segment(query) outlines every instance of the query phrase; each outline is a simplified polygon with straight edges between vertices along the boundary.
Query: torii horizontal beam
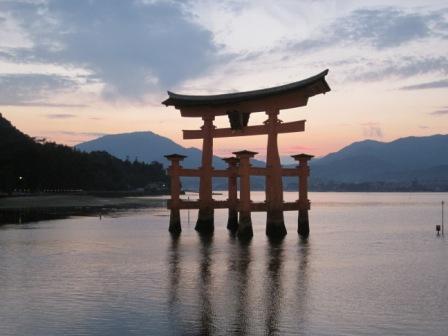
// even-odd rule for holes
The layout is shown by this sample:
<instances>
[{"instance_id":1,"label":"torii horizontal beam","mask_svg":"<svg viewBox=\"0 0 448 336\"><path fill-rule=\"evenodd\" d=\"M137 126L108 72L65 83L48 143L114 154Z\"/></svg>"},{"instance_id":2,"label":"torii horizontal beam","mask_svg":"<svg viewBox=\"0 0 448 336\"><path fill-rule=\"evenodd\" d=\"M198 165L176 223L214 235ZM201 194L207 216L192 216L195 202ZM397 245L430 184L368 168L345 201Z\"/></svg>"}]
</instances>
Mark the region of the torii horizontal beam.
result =
<instances>
[{"instance_id":1,"label":"torii horizontal beam","mask_svg":"<svg viewBox=\"0 0 448 336\"><path fill-rule=\"evenodd\" d=\"M240 130L234 130L230 128L226 128L216 129L212 130L212 134L213 138L244 136L263 135L268 133L267 125L258 125L254 126L248 126ZM305 130L305 119L300 121L288 122L277 124L277 133L284 133L301 132ZM183 139L203 139L205 135L203 130L183 130Z\"/></svg>"},{"instance_id":2,"label":"torii horizontal beam","mask_svg":"<svg viewBox=\"0 0 448 336\"><path fill-rule=\"evenodd\" d=\"M187 177L200 177L202 173L200 169L178 168L178 176ZM250 167L249 171L251 176L265 176L269 175L269 169L264 167ZM281 176L301 176L301 168L281 168ZM214 169L209 173L214 177L228 177L235 173L233 173L226 170Z\"/></svg>"},{"instance_id":3,"label":"torii horizontal beam","mask_svg":"<svg viewBox=\"0 0 448 336\"><path fill-rule=\"evenodd\" d=\"M282 202L282 211L291 211L298 210L302 208L310 209L310 203L308 199L302 201L286 202ZM180 209L199 209L199 201L181 200L176 206ZM267 206L266 202L251 202L250 207L252 212L264 212L267 210ZM229 207L229 201L225 200L220 201L216 200L212 201L213 208L218 209L224 209ZM172 209L172 200L167 200L167 208ZM237 209L240 210L241 205L238 199Z\"/></svg>"}]
</instances>

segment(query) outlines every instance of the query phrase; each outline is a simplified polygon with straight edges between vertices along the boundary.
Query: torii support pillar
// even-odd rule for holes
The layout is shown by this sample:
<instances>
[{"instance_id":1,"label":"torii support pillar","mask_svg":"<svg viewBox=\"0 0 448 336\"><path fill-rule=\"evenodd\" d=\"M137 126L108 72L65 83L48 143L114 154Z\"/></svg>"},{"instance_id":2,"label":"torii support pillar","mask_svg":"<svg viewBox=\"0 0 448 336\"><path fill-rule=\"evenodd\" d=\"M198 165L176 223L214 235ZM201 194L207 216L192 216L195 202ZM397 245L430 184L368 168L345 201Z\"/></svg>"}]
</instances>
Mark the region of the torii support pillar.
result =
<instances>
[{"instance_id":1,"label":"torii support pillar","mask_svg":"<svg viewBox=\"0 0 448 336\"><path fill-rule=\"evenodd\" d=\"M199 206L198 217L195 228L199 233L206 234L212 234L214 231L214 212L212 196L212 177L213 169L212 165L213 151L213 131L216 127L213 125L214 115L204 115L202 118L205 124L201 127L204 134L202 152L202 162L200 179L199 198Z\"/></svg>"},{"instance_id":2,"label":"torii support pillar","mask_svg":"<svg viewBox=\"0 0 448 336\"><path fill-rule=\"evenodd\" d=\"M309 227L309 222L308 211L310 208L310 203L308 199L308 179L310 172L308 161L314 157L312 155L304 154L292 155L295 160L299 162L299 203L298 226L298 234L304 238L308 238L310 230Z\"/></svg>"},{"instance_id":3,"label":"torii support pillar","mask_svg":"<svg viewBox=\"0 0 448 336\"><path fill-rule=\"evenodd\" d=\"M281 122L278 118L279 110L277 109L271 109L266 111L268 119L265 123L267 126L268 139L267 146L267 154L266 165L268 172L266 178L266 195L267 211L266 234L272 238L283 238L287 233L284 222L283 209L283 195L282 174L282 170L278 148L277 138L279 126Z\"/></svg>"},{"instance_id":4,"label":"torii support pillar","mask_svg":"<svg viewBox=\"0 0 448 336\"><path fill-rule=\"evenodd\" d=\"M228 216L227 229L232 232L236 232L238 228L238 206L237 183L237 174L239 159L235 157L230 157L222 159L228 164L227 172L228 170L228 202L229 206L228 211Z\"/></svg>"},{"instance_id":5,"label":"torii support pillar","mask_svg":"<svg viewBox=\"0 0 448 336\"><path fill-rule=\"evenodd\" d=\"M238 157L240 161L239 170L238 169L240 180L240 190L239 219L237 235L239 239L246 240L253 238L253 233L251 217L250 183L250 158L251 158L258 153L244 150L242 151L232 153Z\"/></svg>"},{"instance_id":6,"label":"torii support pillar","mask_svg":"<svg viewBox=\"0 0 448 336\"><path fill-rule=\"evenodd\" d=\"M172 163L168 169L168 172L170 176L171 188L170 214L169 231L170 232L175 235L179 235L182 231L181 227L180 210L180 194L181 190L180 177L180 168L181 170L180 161L187 157L182 155L177 154L173 154L164 156Z\"/></svg>"}]
</instances>

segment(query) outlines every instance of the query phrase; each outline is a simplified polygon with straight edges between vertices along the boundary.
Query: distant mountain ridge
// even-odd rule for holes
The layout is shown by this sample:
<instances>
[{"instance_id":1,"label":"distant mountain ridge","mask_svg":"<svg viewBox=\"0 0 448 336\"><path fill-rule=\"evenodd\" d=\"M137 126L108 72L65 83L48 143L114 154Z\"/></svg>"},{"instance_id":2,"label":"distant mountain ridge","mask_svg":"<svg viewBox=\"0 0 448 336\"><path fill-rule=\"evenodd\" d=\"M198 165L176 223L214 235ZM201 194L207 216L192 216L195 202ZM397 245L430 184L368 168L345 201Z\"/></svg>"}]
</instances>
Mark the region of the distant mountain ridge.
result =
<instances>
[{"instance_id":1,"label":"distant mountain ridge","mask_svg":"<svg viewBox=\"0 0 448 336\"><path fill-rule=\"evenodd\" d=\"M448 143L448 135L437 134L437 135L419 137L413 136L401 138L390 142L383 142L372 140L366 140L352 143L335 153L331 153L324 157L325 161L329 162L335 159L343 159L353 157L361 154L361 153L372 157L376 157L392 163L399 159L405 164L415 168L421 167L425 167L429 164L433 164L446 163L448 159L447 147Z\"/></svg>"},{"instance_id":2,"label":"distant mountain ridge","mask_svg":"<svg viewBox=\"0 0 448 336\"><path fill-rule=\"evenodd\" d=\"M144 131L142 132L137 132L107 135L98 138L93 140L81 143L75 146L79 150L87 152L98 151L105 151L119 158L124 160L128 159L132 161L137 158L139 161L143 161L149 163L153 161L157 161L163 163L166 167L169 161L163 156L174 153L188 156L181 164L187 168L198 168L201 164L202 151L193 147L186 148L176 143L170 139L159 135L150 131ZM214 155L213 160L213 167L221 169L227 167L227 164L220 158ZM254 164L259 165L265 164L260 161L254 160Z\"/></svg>"},{"instance_id":3,"label":"distant mountain ridge","mask_svg":"<svg viewBox=\"0 0 448 336\"><path fill-rule=\"evenodd\" d=\"M391 181L402 181L412 179L423 181L439 179L448 179L448 168L445 174L439 174L443 167L448 166L448 135L437 135L418 137L413 136L402 138L389 142L382 142L371 140L356 142L322 158L312 161L312 175L314 179L331 180L341 182ZM434 175L431 171L439 173Z\"/></svg>"},{"instance_id":4,"label":"distant mountain ridge","mask_svg":"<svg viewBox=\"0 0 448 336\"><path fill-rule=\"evenodd\" d=\"M326 190L333 184L343 185L341 190L348 190L346 184L379 183L406 185L421 183L431 186L430 190L436 190L439 185L448 185L448 135L437 135L418 137L413 136L402 138L389 142L383 142L372 140L365 140L353 143L336 152L311 160L311 189ZM121 159L138 160L147 162L156 161L162 162L166 167L168 163L164 155L174 153L182 154L187 156L182 166L189 168L198 168L201 164L201 151L196 148L185 148L171 140L151 132L136 132L121 134L109 135L77 145L77 149L88 152L103 150ZM183 182L186 188L197 189L198 179L184 177ZM257 189L262 189L264 184L264 178L255 176L252 180L252 186ZM291 189L297 188L297 178L285 178L285 187ZM214 168L223 169L227 165L219 158L214 155L213 162ZM225 182L222 178L214 182L214 188L225 188ZM253 164L257 166L264 166L265 162L254 160Z\"/></svg>"},{"instance_id":5,"label":"distant mountain ridge","mask_svg":"<svg viewBox=\"0 0 448 336\"><path fill-rule=\"evenodd\" d=\"M182 166L186 168L197 168L201 166L202 156L202 151L194 147L186 148L165 137L161 136L150 131L137 132L107 135L77 145L74 147L83 152L105 151L118 158L124 160L128 159L132 161L136 159L148 163L155 161L162 163L166 168L169 164L168 160L163 156L174 153L188 156L182 162ZM199 182L198 178L190 177L182 177L182 184L185 189L192 190L198 190ZM223 169L227 168L227 164L219 157L213 155L213 166L217 169ZM214 190L226 188L227 182L225 178L216 178L213 182ZM253 186L263 187L264 180L259 177L253 177ZM265 166L264 162L256 160L251 160L252 164L256 166ZM234 150L240 150L239 147Z\"/></svg>"}]
</instances>

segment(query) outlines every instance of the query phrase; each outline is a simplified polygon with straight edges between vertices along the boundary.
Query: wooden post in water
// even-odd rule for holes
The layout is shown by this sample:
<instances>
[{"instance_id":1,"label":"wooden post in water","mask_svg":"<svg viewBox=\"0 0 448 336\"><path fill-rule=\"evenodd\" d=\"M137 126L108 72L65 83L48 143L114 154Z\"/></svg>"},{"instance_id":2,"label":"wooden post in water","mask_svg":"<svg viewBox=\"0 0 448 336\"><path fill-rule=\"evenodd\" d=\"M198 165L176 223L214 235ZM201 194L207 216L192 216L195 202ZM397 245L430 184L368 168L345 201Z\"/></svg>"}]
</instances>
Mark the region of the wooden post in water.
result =
<instances>
[{"instance_id":1,"label":"wooden post in water","mask_svg":"<svg viewBox=\"0 0 448 336\"><path fill-rule=\"evenodd\" d=\"M266 178L266 196L267 212L266 233L269 237L276 238L284 237L287 233L284 222L283 209L283 197L282 174L282 170L278 148L278 127L281 122L278 118L279 110L277 109L270 109L266 111L268 119L265 123L267 127L267 133L268 137L267 146L267 152L266 167L268 171Z\"/></svg>"},{"instance_id":2,"label":"wooden post in water","mask_svg":"<svg viewBox=\"0 0 448 336\"><path fill-rule=\"evenodd\" d=\"M310 230L309 227L309 222L308 211L310 208L310 203L308 199L308 179L310 172L308 161L314 157L314 156L306 154L300 154L296 155L293 155L292 158L299 162L298 168L299 170L299 200L298 231L299 235L304 238L308 238Z\"/></svg>"},{"instance_id":3,"label":"wooden post in water","mask_svg":"<svg viewBox=\"0 0 448 336\"><path fill-rule=\"evenodd\" d=\"M168 174L170 175L171 185L170 215L169 232L176 235L180 234L182 230L181 228L180 209L180 194L181 190L180 177L180 168L181 170L180 161L186 158L186 156L177 154L172 154L164 156L172 163L168 169Z\"/></svg>"},{"instance_id":4,"label":"wooden post in water","mask_svg":"<svg viewBox=\"0 0 448 336\"><path fill-rule=\"evenodd\" d=\"M253 234L251 215L250 183L250 158L254 157L258 153L245 150L241 151L232 153L238 157L240 163L238 173L240 180L240 187L239 218L238 229L237 234L239 239L248 239L252 238Z\"/></svg>"},{"instance_id":5,"label":"wooden post in water","mask_svg":"<svg viewBox=\"0 0 448 336\"><path fill-rule=\"evenodd\" d=\"M238 201L237 178L239 158L235 157L231 157L222 159L228 164L227 172L228 170L228 216L227 229L232 232L236 232L238 228Z\"/></svg>"},{"instance_id":6,"label":"wooden post in water","mask_svg":"<svg viewBox=\"0 0 448 336\"><path fill-rule=\"evenodd\" d=\"M214 230L214 212L212 194L212 176L213 168L212 164L213 154L213 131L215 127L213 124L214 116L209 114L202 116L204 124L201 128L203 132L202 162L200 179L199 198L199 208L198 217L195 228L199 232L205 234L212 234Z\"/></svg>"}]
</instances>

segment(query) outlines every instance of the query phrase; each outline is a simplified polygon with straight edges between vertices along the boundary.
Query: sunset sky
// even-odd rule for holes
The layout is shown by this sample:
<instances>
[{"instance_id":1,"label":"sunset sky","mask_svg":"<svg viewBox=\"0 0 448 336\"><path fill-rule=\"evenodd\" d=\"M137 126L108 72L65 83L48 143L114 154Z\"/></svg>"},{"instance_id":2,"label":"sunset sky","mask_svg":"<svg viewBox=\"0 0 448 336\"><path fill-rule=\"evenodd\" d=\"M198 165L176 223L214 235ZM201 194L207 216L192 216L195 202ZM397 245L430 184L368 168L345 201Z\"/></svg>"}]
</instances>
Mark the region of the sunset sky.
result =
<instances>
[{"instance_id":1,"label":"sunset sky","mask_svg":"<svg viewBox=\"0 0 448 336\"><path fill-rule=\"evenodd\" d=\"M282 111L279 118L285 121L307 119L305 132L280 136L280 149L283 155L306 152L320 156L339 149L352 142L367 139L387 141L410 135L448 134L448 5L446 1L398 1L394 0L340 1L315 0L305 1L285 0L195 1L120 0L86 1L35 0L13 1L0 0L0 112L17 127L28 134L71 145L107 134L149 130L172 139L182 145L200 147L200 141L182 140L181 129L197 129L202 122L195 118L181 118L179 111L159 104L167 97L166 90L189 94L215 94L264 88L299 80L330 68L327 80L333 91L310 98L307 107ZM266 144L266 136L216 140L215 151L216 155L227 155L234 150L249 149L261 152L259 158L263 158ZM258 113L251 118L251 125L266 120L266 115ZM216 125L228 127L227 118L216 118Z\"/></svg>"}]
</instances>

